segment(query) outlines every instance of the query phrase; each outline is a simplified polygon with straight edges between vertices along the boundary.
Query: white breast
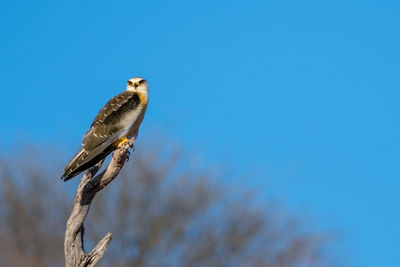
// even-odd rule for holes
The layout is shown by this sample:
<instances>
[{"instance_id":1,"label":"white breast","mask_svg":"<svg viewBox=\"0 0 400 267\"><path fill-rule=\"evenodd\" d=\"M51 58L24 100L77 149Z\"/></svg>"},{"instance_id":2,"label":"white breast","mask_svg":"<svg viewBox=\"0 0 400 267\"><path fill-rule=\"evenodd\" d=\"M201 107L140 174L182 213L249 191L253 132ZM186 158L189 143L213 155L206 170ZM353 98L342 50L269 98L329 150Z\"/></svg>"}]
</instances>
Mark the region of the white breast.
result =
<instances>
[{"instance_id":1,"label":"white breast","mask_svg":"<svg viewBox=\"0 0 400 267\"><path fill-rule=\"evenodd\" d=\"M126 114L121 120L119 124L120 127L127 131L132 127L138 118L141 112L141 109L137 109L135 110L130 111L132 112L126 113Z\"/></svg>"}]
</instances>

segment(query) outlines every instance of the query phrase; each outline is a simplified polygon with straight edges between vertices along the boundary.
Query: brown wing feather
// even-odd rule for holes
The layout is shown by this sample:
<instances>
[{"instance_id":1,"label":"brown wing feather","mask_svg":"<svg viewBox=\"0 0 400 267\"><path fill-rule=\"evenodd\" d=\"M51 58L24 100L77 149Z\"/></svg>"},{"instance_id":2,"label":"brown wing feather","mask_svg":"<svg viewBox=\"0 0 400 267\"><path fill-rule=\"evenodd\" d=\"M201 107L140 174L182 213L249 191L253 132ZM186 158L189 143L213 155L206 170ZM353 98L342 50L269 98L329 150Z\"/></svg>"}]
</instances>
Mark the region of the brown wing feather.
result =
<instances>
[{"instance_id":1,"label":"brown wing feather","mask_svg":"<svg viewBox=\"0 0 400 267\"><path fill-rule=\"evenodd\" d=\"M70 163L66 168L65 167L64 173L61 178L65 182L91 167L93 166L106 157L116 148L111 144L99 153L89 153L85 151L84 150L82 154L82 149L81 149Z\"/></svg>"},{"instance_id":2,"label":"brown wing feather","mask_svg":"<svg viewBox=\"0 0 400 267\"><path fill-rule=\"evenodd\" d=\"M136 92L125 91L120 94L114 97L102 108L93 121L91 127L88 131L84 136L82 140L82 147L86 150L91 150L105 142L112 135L116 134L120 130L121 130L118 126L118 122L124 112L137 108L140 104L140 100Z\"/></svg>"},{"instance_id":3,"label":"brown wing feather","mask_svg":"<svg viewBox=\"0 0 400 267\"><path fill-rule=\"evenodd\" d=\"M139 107L141 102L140 98L136 92L125 91L114 97L102 108L93 121L90 129L87 131L82 140L82 148L72 159L65 168L63 176L61 177L65 182L85 170L93 166L108 155L115 149L114 142L120 137L122 129L119 126L119 122L126 112L129 112Z\"/></svg>"}]
</instances>

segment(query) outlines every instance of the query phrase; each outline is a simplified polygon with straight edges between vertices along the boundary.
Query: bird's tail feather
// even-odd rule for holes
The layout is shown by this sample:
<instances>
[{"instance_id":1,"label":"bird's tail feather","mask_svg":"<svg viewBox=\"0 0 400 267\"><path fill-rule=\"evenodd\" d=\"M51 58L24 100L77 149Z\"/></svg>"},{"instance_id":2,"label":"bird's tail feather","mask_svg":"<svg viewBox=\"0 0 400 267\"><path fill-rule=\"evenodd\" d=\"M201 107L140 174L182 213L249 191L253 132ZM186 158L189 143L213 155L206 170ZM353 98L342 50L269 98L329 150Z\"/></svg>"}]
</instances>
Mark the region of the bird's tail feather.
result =
<instances>
[{"instance_id":1,"label":"bird's tail feather","mask_svg":"<svg viewBox=\"0 0 400 267\"><path fill-rule=\"evenodd\" d=\"M97 149L88 152L81 148L75 156L71 160L65 168L64 173L61 177L65 182L98 163L100 161L109 155L115 148L111 143L104 150L99 153Z\"/></svg>"}]
</instances>

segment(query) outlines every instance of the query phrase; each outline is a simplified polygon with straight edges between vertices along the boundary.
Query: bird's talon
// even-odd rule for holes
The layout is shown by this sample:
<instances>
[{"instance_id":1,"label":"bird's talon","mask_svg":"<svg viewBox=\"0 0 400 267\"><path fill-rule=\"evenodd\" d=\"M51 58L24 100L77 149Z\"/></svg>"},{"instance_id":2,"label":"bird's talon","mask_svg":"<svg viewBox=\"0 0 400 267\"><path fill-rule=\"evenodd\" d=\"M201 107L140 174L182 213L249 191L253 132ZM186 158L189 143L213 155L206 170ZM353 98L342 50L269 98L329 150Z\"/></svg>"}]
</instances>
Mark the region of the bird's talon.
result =
<instances>
[{"instance_id":1,"label":"bird's talon","mask_svg":"<svg viewBox=\"0 0 400 267\"><path fill-rule=\"evenodd\" d=\"M124 137L120 139L118 145L119 149L120 148L126 143L128 143L131 141L125 137Z\"/></svg>"}]
</instances>

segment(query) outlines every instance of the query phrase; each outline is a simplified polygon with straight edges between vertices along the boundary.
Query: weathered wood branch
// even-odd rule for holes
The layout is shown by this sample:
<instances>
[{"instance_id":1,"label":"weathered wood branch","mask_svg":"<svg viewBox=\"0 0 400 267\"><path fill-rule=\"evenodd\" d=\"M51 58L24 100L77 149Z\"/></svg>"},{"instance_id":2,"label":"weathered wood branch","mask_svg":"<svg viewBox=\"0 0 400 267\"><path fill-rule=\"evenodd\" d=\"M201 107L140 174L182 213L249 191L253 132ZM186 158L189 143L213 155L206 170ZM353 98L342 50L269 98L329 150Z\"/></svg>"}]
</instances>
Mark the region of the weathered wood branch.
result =
<instances>
[{"instance_id":1,"label":"weathered wood branch","mask_svg":"<svg viewBox=\"0 0 400 267\"><path fill-rule=\"evenodd\" d=\"M101 167L104 161L102 161L90 169L86 171L78 186L70 216L67 222L64 245L65 261L67 267L86 267L94 266L100 260L107 248L111 240L111 233L107 233L105 237L101 240L99 242L90 253L86 253L84 249L84 240L83 242L84 229L83 225L89 211L91 203L97 192L98 192L104 188L116 178L125 163L129 157L129 147L133 146L134 138L129 142L125 143L113 153L111 162L103 172L96 176L95 175Z\"/></svg>"}]
</instances>

